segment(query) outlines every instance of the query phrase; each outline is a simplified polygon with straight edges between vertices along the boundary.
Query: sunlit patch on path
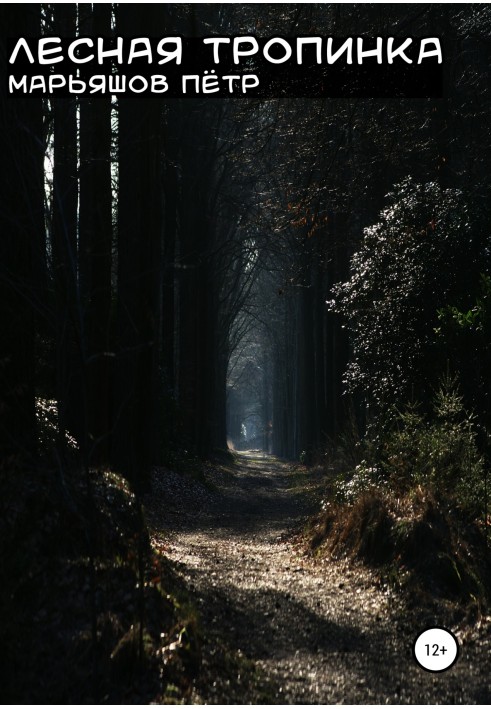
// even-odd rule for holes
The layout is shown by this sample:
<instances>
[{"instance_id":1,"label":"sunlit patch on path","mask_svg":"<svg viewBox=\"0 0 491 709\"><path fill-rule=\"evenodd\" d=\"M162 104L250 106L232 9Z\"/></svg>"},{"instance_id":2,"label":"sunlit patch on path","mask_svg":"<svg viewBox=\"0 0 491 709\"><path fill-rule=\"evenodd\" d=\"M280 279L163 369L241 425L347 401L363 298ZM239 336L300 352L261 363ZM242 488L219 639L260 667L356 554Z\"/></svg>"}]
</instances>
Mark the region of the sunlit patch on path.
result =
<instances>
[{"instance_id":1,"label":"sunlit patch on path","mask_svg":"<svg viewBox=\"0 0 491 709\"><path fill-rule=\"evenodd\" d=\"M489 672L481 670L489 660L490 643L464 647L461 660L443 675L431 675L418 668L411 657L412 643L419 628L414 628L397 598L367 571L341 562L307 559L288 536L289 529L301 523L309 511L309 497L292 466L258 451L242 452L236 470L213 475L214 492L205 496L203 489L195 485L196 507L182 506L174 498L172 512L160 506L156 495L151 511L157 535L166 539L167 554L176 564L179 575L192 596L200 614L204 638L202 675L196 682L192 701L199 703L423 703L484 703L490 699ZM203 505L198 503L203 492Z\"/></svg>"}]
</instances>

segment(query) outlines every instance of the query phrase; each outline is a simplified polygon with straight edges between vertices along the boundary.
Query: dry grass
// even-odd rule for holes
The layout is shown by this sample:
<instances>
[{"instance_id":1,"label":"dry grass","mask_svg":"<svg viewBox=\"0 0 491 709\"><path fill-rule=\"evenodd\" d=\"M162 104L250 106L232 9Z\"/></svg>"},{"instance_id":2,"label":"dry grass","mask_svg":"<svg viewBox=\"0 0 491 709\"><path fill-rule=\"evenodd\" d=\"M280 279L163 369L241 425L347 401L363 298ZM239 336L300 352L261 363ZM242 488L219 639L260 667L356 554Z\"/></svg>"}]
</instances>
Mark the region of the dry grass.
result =
<instances>
[{"instance_id":1,"label":"dry grass","mask_svg":"<svg viewBox=\"0 0 491 709\"><path fill-rule=\"evenodd\" d=\"M449 500L438 496L431 490L419 487L401 498L374 490L361 495L352 505L330 503L323 513L316 518L308 534L310 549L318 554L327 553L337 558L350 557L377 567L410 595L414 604L423 600L445 603L454 611L459 608L471 617L488 611L491 599L491 559L484 535L475 522Z\"/></svg>"}]
</instances>

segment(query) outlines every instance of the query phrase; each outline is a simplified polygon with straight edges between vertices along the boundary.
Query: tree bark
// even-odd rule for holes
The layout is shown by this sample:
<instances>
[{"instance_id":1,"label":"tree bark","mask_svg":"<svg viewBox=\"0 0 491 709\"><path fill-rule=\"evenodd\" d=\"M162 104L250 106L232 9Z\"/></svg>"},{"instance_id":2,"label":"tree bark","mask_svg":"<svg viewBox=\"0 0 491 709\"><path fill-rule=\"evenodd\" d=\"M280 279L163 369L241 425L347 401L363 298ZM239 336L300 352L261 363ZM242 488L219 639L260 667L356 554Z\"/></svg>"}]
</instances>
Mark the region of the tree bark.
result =
<instances>
[{"instance_id":1,"label":"tree bark","mask_svg":"<svg viewBox=\"0 0 491 709\"><path fill-rule=\"evenodd\" d=\"M112 455L115 466L136 485L143 484L147 478L152 464L156 462L156 437L159 351L158 347L161 328L161 274L163 227L161 161L161 119L160 102L149 99L134 100L122 97L119 102L119 193L118 197L117 354L115 390L115 432ZM158 6L153 6L144 13L135 5L119 5L117 14L118 32L121 36L150 35L162 24Z\"/></svg>"},{"instance_id":2,"label":"tree bark","mask_svg":"<svg viewBox=\"0 0 491 709\"><path fill-rule=\"evenodd\" d=\"M46 304L41 301L41 286L46 278L46 252L45 248L43 163L44 157L43 117L41 99L7 97L6 81L2 81L0 91L0 139L2 159L0 170L0 192L2 196L2 208L0 212L0 305L1 328L0 353L0 458L4 460L11 457L21 464L35 454L37 437L35 411L35 328L41 320L41 313ZM40 5L27 5L3 4L0 8L0 21L2 36L0 51L0 63L7 74L7 37L36 36L40 34Z\"/></svg>"},{"instance_id":3,"label":"tree bark","mask_svg":"<svg viewBox=\"0 0 491 709\"><path fill-rule=\"evenodd\" d=\"M75 98L58 98L52 102L54 124L53 165L52 259L56 315L56 394L58 406L59 446L64 447L65 435L69 430L81 444L85 430L81 391L82 372L81 368L83 337L78 285L77 223L78 193L77 121ZM59 4L54 6L54 23L57 35L65 37L76 37L76 4Z\"/></svg>"},{"instance_id":4,"label":"tree bark","mask_svg":"<svg viewBox=\"0 0 491 709\"><path fill-rule=\"evenodd\" d=\"M107 464L109 460L111 421L111 391L113 359L111 355L111 311L112 291L111 280L112 258L112 198L111 175L111 97L96 98L84 97L80 105L80 218L79 231L80 257L79 261L81 298L83 303L86 340L86 351L87 419L90 457L93 463ZM111 36L111 4L98 4L89 8L82 31L83 35Z\"/></svg>"}]
</instances>

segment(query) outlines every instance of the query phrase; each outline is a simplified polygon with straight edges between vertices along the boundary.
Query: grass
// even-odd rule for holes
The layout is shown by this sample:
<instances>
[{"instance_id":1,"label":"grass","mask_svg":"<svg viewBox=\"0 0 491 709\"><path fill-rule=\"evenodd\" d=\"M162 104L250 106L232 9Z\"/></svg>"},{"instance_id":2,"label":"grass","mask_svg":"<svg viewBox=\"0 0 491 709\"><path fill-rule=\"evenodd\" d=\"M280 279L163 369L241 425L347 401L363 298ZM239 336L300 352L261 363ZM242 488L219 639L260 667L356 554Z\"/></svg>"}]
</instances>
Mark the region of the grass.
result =
<instances>
[{"instance_id":1,"label":"grass","mask_svg":"<svg viewBox=\"0 0 491 709\"><path fill-rule=\"evenodd\" d=\"M311 551L316 554L329 554L335 557L352 557L376 568L381 576L404 592L409 603L415 608L420 604L432 603L454 620L465 618L471 620L489 612L491 601L491 561L485 538L477 523L450 498L440 495L433 489L420 487L399 498L388 492L373 490L360 495L352 504L331 502L311 523L307 535Z\"/></svg>"}]
</instances>

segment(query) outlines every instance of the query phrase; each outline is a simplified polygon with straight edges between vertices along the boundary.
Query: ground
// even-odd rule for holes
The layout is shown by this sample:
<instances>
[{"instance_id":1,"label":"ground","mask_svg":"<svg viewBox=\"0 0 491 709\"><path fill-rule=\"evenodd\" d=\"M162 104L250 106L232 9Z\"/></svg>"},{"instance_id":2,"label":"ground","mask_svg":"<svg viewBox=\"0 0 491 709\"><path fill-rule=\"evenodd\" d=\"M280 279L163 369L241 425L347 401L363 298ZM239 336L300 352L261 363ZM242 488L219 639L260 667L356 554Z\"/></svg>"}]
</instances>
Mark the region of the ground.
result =
<instances>
[{"instance_id":1,"label":"ground","mask_svg":"<svg viewBox=\"0 0 491 709\"><path fill-rule=\"evenodd\" d=\"M372 571L350 562L310 557L291 531L301 527L313 504L307 473L259 452L244 452L233 469L209 470L206 486L175 473L155 470L152 491L145 502L154 545L164 548L199 615L202 663L188 699L194 703L302 703L325 704L342 703L483 704L491 702L490 658L491 634L485 630L463 643L459 660L449 671L437 675L418 668L411 655L415 636L428 625L439 625L438 619L407 609L402 599Z\"/></svg>"}]
</instances>

